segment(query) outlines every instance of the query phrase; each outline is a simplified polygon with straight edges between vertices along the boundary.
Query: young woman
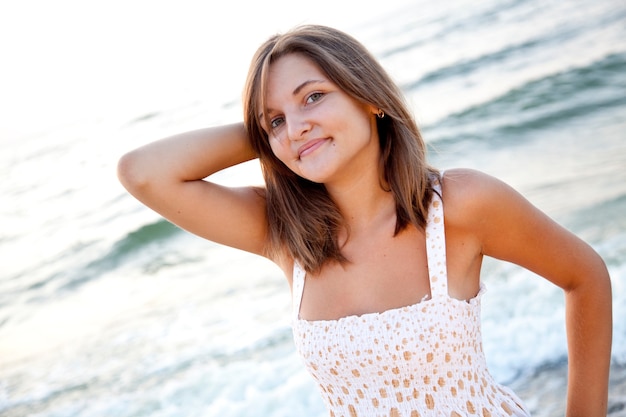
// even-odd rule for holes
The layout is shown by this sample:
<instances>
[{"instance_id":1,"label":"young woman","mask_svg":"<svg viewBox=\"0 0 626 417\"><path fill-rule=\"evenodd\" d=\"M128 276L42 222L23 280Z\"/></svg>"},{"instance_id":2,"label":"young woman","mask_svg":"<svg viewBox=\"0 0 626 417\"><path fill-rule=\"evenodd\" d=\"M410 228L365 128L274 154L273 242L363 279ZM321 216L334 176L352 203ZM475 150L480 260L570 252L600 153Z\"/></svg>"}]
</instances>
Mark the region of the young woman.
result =
<instances>
[{"instance_id":1,"label":"young woman","mask_svg":"<svg viewBox=\"0 0 626 417\"><path fill-rule=\"evenodd\" d=\"M399 89L363 45L342 32L323 26L303 26L264 42L253 58L245 89L243 123L193 131L158 141L124 155L119 162L119 178L132 195L182 228L213 241L267 257L282 268L292 288L294 312L293 327L296 347L310 373L315 377L331 416L525 416L529 414L513 392L497 384L488 372L482 350L479 317L481 293L480 272L483 255L514 262L542 276L565 290L569 356L568 416L604 416L606 412L612 324L610 279L602 259L585 243L547 217L506 184L477 171L457 169L441 173L426 163L424 142ZM229 188L205 180L210 174L254 158L260 159L266 186Z\"/></svg>"}]
</instances>

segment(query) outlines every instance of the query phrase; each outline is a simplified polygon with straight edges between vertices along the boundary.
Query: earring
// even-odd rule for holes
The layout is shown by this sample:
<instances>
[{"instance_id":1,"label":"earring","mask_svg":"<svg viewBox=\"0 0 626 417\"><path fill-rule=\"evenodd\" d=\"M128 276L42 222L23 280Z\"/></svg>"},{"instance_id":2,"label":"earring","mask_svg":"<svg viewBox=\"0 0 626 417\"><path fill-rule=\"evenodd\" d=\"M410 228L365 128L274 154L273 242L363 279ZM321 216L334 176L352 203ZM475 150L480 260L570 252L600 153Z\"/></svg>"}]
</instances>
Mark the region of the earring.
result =
<instances>
[{"instance_id":1,"label":"earring","mask_svg":"<svg viewBox=\"0 0 626 417\"><path fill-rule=\"evenodd\" d=\"M383 117L384 119L385 113L382 109L380 109L379 107L377 114L376 112L377 117L382 119Z\"/></svg>"}]
</instances>

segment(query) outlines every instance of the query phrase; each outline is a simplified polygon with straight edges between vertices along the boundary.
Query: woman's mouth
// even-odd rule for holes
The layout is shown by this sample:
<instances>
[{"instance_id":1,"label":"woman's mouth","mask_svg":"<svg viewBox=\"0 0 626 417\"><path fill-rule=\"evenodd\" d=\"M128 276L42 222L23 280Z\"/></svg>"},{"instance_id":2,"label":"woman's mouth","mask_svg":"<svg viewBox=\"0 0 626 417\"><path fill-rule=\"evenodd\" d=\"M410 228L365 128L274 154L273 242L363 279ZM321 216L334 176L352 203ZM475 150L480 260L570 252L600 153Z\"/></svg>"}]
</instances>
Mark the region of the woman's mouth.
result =
<instances>
[{"instance_id":1,"label":"woman's mouth","mask_svg":"<svg viewBox=\"0 0 626 417\"><path fill-rule=\"evenodd\" d=\"M298 150L298 154L299 158L305 157L313 152L325 143L330 138L321 138L319 139L313 139L307 142L301 146Z\"/></svg>"}]
</instances>

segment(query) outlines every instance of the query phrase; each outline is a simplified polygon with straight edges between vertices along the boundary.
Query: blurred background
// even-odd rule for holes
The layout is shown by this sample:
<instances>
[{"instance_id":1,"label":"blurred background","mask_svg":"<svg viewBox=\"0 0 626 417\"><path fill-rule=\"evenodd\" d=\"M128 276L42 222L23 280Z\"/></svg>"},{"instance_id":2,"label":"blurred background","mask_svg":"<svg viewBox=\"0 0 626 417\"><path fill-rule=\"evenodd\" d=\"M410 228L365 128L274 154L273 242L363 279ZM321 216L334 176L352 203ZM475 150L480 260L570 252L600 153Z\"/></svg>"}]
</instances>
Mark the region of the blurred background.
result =
<instances>
[{"instance_id":1,"label":"blurred background","mask_svg":"<svg viewBox=\"0 0 626 417\"><path fill-rule=\"evenodd\" d=\"M299 3L285 0L261 2L155 1L26 0L0 3L0 347L0 414L4 416L325 416L317 390L294 352L289 320L291 302L288 287L279 269L264 259L208 242L177 229L131 198L118 183L114 170L120 154L150 141L185 130L241 120L241 92L251 55L268 36L303 23L327 24L349 32L371 49L406 93L430 148L430 162L442 169L462 166L481 169L510 183L543 210L590 243L605 259L612 275L615 315L611 414L625 413L626 303L626 3L619 0L523 0L443 1L419 0ZM566 354L563 293L545 281L510 264L487 261L483 275L488 291L483 301L483 336L488 362L497 380L517 388L536 416L563 415L561 388ZM219 174L214 180L232 185L262 182L257 163L251 162Z\"/></svg>"}]
</instances>

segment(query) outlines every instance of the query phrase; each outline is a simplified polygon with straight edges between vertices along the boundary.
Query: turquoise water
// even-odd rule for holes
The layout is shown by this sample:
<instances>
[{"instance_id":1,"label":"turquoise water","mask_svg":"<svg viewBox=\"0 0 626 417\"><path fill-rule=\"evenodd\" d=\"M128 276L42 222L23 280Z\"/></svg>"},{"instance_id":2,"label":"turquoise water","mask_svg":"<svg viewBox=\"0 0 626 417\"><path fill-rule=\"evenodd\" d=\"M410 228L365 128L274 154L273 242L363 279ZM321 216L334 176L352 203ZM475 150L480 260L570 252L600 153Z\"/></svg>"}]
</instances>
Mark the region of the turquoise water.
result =
<instances>
[{"instance_id":1,"label":"turquoise water","mask_svg":"<svg viewBox=\"0 0 626 417\"><path fill-rule=\"evenodd\" d=\"M198 90L183 90L170 105L130 107L123 112L103 112L32 133L3 137L0 161L0 414L8 416L324 416L318 392L293 351L289 321L290 302L287 284L276 267L266 260L201 240L170 225L127 195L115 179L115 163L122 153L145 142L183 130L240 118L239 90L214 102L203 87L203 76L195 75ZM407 94L429 144L431 161L442 169L460 166L477 168L504 179L550 215L593 245L607 261L613 280L615 325L613 363L626 365L626 273L626 22L626 3L614 1L501 1L407 3L374 19L372 13L355 13L345 27L373 50ZM502 382L513 382L544 366L564 362L566 352L562 293L548 283L512 265L488 261L483 275L488 288L483 308L485 352L494 375ZM228 185L261 181L257 165L251 163L219 175L217 180Z\"/></svg>"}]
</instances>

